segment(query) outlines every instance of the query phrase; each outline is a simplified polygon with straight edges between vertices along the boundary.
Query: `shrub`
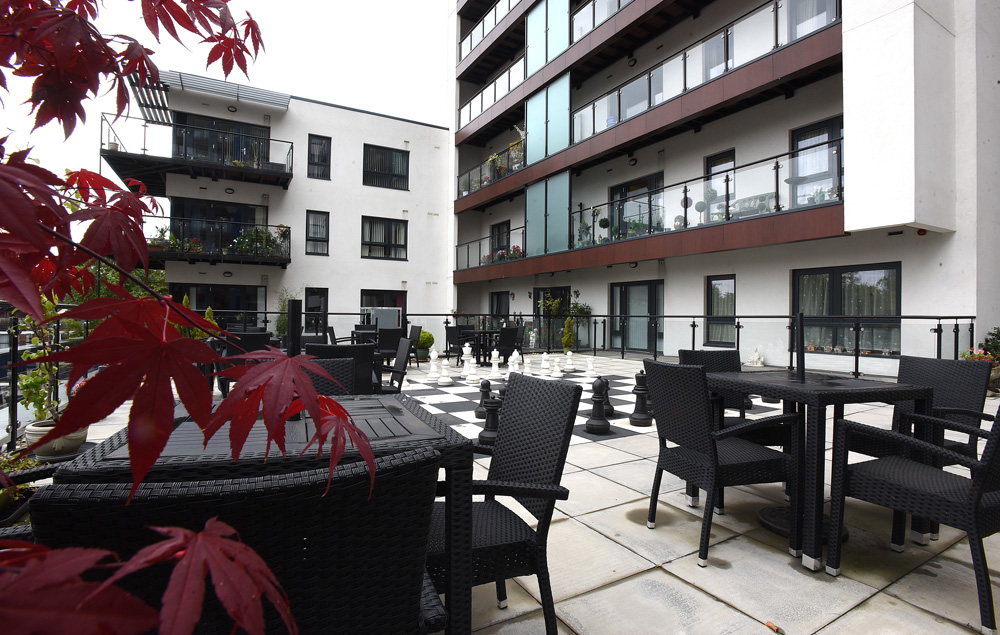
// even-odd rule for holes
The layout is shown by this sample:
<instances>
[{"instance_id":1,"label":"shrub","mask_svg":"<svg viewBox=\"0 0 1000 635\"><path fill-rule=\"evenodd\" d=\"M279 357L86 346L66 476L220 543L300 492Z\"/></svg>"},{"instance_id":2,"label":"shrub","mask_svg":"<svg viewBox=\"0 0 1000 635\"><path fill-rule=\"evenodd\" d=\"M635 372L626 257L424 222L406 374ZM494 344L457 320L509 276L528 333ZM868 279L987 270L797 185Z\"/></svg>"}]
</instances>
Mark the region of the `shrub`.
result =
<instances>
[{"instance_id":1,"label":"shrub","mask_svg":"<svg viewBox=\"0 0 1000 635\"><path fill-rule=\"evenodd\" d=\"M567 317L565 323L562 338L562 345L565 350L572 349L574 345L574 341L573 327L574 323L572 317Z\"/></svg>"},{"instance_id":2,"label":"shrub","mask_svg":"<svg viewBox=\"0 0 1000 635\"><path fill-rule=\"evenodd\" d=\"M425 330L421 330L417 345L417 349L429 349L434 343L435 339L433 335L429 332Z\"/></svg>"}]
</instances>

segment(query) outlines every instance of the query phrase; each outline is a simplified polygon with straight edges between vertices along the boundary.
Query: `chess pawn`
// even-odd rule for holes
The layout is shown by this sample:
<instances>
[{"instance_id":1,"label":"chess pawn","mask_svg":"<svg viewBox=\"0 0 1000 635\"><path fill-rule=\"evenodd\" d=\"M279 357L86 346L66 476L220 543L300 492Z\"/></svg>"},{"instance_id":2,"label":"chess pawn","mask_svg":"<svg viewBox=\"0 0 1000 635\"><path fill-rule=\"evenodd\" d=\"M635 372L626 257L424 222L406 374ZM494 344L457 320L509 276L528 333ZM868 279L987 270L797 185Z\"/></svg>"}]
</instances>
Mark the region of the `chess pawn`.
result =
<instances>
[{"instance_id":1,"label":"chess pawn","mask_svg":"<svg viewBox=\"0 0 1000 635\"><path fill-rule=\"evenodd\" d=\"M525 356L522 374L526 376L530 376L531 374L530 362L530 358L526 357Z\"/></svg>"},{"instance_id":2,"label":"chess pawn","mask_svg":"<svg viewBox=\"0 0 1000 635\"><path fill-rule=\"evenodd\" d=\"M559 378L563 377L563 373L560 368L558 359L555 359L553 365L553 369L550 375L554 378Z\"/></svg>"},{"instance_id":3,"label":"chess pawn","mask_svg":"<svg viewBox=\"0 0 1000 635\"><path fill-rule=\"evenodd\" d=\"M438 354L435 348L431 348L429 355L430 365L429 371L427 375L427 380L430 382L436 382L440 377L440 373L438 359Z\"/></svg>"},{"instance_id":4,"label":"chess pawn","mask_svg":"<svg viewBox=\"0 0 1000 635\"><path fill-rule=\"evenodd\" d=\"M586 370L584 376L588 378L594 378L597 376L594 367L594 356L587 357L587 365Z\"/></svg>"},{"instance_id":5,"label":"chess pawn","mask_svg":"<svg viewBox=\"0 0 1000 635\"><path fill-rule=\"evenodd\" d=\"M472 350L471 343L466 341L462 348L462 360L467 362L473 358L472 354Z\"/></svg>"},{"instance_id":6,"label":"chess pawn","mask_svg":"<svg viewBox=\"0 0 1000 635\"><path fill-rule=\"evenodd\" d=\"M602 434L610 433L610 424L605 414L605 400L604 396L607 386L606 381L602 378L598 377L593 383L592 389L593 393L593 407L591 416L586 422L585 427L585 431L589 433Z\"/></svg>"},{"instance_id":7,"label":"chess pawn","mask_svg":"<svg viewBox=\"0 0 1000 635\"><path fill-rule=\"evenodd\" d=\"M454 382L451 377L449 373L449 363L441 364L440 376L437 381L437 385L442 386L450 386L454 384Z\"/></svg>"},{"instance_id":8,"label":"chess pawn","mask_svg":"<svg viewBox=\"0 0 1000 635\"><path fill-rule=\"evenodd\" d=\"M488 378L495 379L499 379L503 377L500 371L499 367L500 363L500 359L498 351L494 348L490 362L491 366L491 370Z\"/></svg>"},{"instance_id":9,"label":"chess pawn","mask_svg":"<svg viewBox=\"0 0 1000 635\"><path fill-rule=\"evenodd\" d=\"M538 372L539 375L547 375L551 374L551 366L549 360L549 356L547 352L543 352L539 371Z\"/></svg>"},{"instance_id":10,"label":"chess pawn","mask_svg":"<svg viewBox=\"0 0 1000 635\"><path fill-rule=\"evenodd\" d=\"M470 385L479 385L481 378L478 374L478 369L476 364L471 359L467 361L467 367L466 365L467 372L465 376L465 382Z\"/></svg>"},{"instance_id":11,"label":"chess pawn","mask_svg":"<svg viewBox=\"0 0 1000 635\"><path fill-rule=\"evenodd\" d=\"M474 412L476 419L486 419L485 401L491 398L491 385L489 380L485 379L480 382L480 400L478 406Z\"/></svg>"},{"instance_id":12,"label":"chess pawn","mask_svg":"<svg viewBox=\"0 0 1000 635\"><path fill-rule=\"evenodd\" d=\"M508 365L510 368L511 372L517 372L520 364L521 357L517 350L513 350L508 359Z\"/></svg>"},{"instance_id":13,"label":"chess pawn","mask_svg":"<svg viewBox=\"0 0 1000 635\"><path fill-rule=\"evenodd\" d=\"M565 362L563 366L563 370L567 372L571 372L576 370L573 361L573 351L566 351L566 357Z\"/></svg>"}]
</instances>

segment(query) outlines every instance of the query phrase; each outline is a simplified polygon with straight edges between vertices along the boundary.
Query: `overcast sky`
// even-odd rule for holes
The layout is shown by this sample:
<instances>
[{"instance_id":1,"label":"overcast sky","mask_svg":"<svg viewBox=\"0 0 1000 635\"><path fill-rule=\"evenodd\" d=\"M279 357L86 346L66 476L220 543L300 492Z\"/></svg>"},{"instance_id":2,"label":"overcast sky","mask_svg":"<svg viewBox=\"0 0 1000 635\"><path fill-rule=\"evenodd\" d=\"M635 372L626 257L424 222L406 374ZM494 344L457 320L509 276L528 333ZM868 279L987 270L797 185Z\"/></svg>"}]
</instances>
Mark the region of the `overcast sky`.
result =
<instances>
[{"instance_id":1,"label":"overcast sky","mask_svg":"<svg viewBox=\"0 0 1000 635\"><path fill-rule=\"evenodd\" d=\"M249 79L236 68L229 77L230 81L340 105L453 128L454 114L453 72L456 61L453 25L454 0L231 0L231 10L238 19L248 10L261 27L265 49L249 69ZM58 123L51 123L28 136L33 120L21 103L28 97L28 85L7 74L11 94L0 93L4 104L1 128L9 130L8 151L34 146L31 156L40 160L43 166L61 175L65 168L98 169L101 113L114 110L113 97L104 97L87 105L88 121L65 143ZM158 44L143 26L139 1L105 0L99 25L104 33L128 33L156 52L153 58L160 68L223 79L220 63L206 71L207 45L199 45L196 38L182 36L186 49L163 32ZM114 176L105 165L101 172ZM131 116L141 116L136 108Z\"/></svg>"}]
</instances>

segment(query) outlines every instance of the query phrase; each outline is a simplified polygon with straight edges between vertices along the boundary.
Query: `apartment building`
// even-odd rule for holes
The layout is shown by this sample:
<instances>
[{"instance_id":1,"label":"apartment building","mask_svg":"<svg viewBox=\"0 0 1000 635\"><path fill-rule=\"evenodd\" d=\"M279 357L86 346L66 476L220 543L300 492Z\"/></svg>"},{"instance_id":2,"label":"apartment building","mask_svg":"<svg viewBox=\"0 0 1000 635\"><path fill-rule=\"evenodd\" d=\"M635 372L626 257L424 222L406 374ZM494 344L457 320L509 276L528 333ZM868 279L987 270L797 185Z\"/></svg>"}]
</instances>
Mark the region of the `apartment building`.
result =
<instances>
[{"instance_id":1,"label":"apartment building","mask_svg":"<svg viewBox=\"0 0 1000 635\"><path fill-rule=\"evenodd\" d=\"M392 307L405 325L408 309L444 311L452 301L451 284L447 284L450 256L447 238L452 235L449 129L260 89L178 72L162 72L159 85L133 90L142 118L103 121L101 156L121 179L134 178L144 182L150 193L166 199L166 218L151 218L146 224L153 266L163 268L172 294L189 296L192 308L227 312L225 317L266 324L263 311L277 311L282 297L303 299L308 333L321 328L326 312L359 313L363 308Z\"/></svg>"},{"instance_id":2,"label":"apartment building","mask_svg":"<svg viewBox=\"0 0 1000 635\"><path fill-rule=\"evenodd\" d=\"M1000 322L997 204L1000 10L991 2L776 0L458 0L456 226L455 280L459 309L471 313L539 315L538 299L563 298L563 310L575 299L612 318L582 336L604 338L596 344L673 354L680 347L736 346L735 316L807 314L805 340L809 367L846 368L853 347L890 370L898 353L934 355L933 320L907 319L911 316L975 316L975 335L961 334L962 347ZM778 364L788 357L788 319L740 321L740 348ZM854 338L851 321L831 316L880 316ZM675 320L614 317L663 314ZM943 319L946 348L954 325Z\"/></svg>"}]
</instances>

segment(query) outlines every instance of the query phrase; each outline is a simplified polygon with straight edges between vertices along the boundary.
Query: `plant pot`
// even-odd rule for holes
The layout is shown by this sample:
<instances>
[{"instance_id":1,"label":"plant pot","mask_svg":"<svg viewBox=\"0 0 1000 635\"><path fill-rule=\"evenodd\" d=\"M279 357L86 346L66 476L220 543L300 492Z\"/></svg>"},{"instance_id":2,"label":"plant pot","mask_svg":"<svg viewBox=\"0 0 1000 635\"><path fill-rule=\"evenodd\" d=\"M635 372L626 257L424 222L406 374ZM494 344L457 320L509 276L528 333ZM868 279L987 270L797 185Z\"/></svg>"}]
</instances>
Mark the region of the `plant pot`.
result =
<instances>
[{"instance_id":1,"label":"plant pot","mask_svg":"<svg viewBox=\"0 0 1000 635\"><path fill-rule=\"evenodd\" d=\"M119 151L119 144L116 142L108 142L108 147L110 151L115 151L115 152Z\"/></svg>"},{"instance_id":2,"label":"plant pot","mask_svg":"<svg viewBox=\"0 0 1000 635\"><path fill-rule=\"evenodd\" d=\"M427 361L429 358L429 349L425 349L417 348L416 351L416 356L418 361Z\"/></svg>"},{"instance_id":3,"label":"plant pot","mask_svg":"<svg viewBox=\"0 0 1000 635\"><path fill-rule=\"evenodd\" d=\"M88 428L83 429L50 441L34 449L35 457L56 457L69 455L77 452L82 444L87 440ZM32 422L26 426L24 432L24 438L27 445L31 445L40 439L55 426L55 422L50 420Z\"/></svg>"}]
</instances>

